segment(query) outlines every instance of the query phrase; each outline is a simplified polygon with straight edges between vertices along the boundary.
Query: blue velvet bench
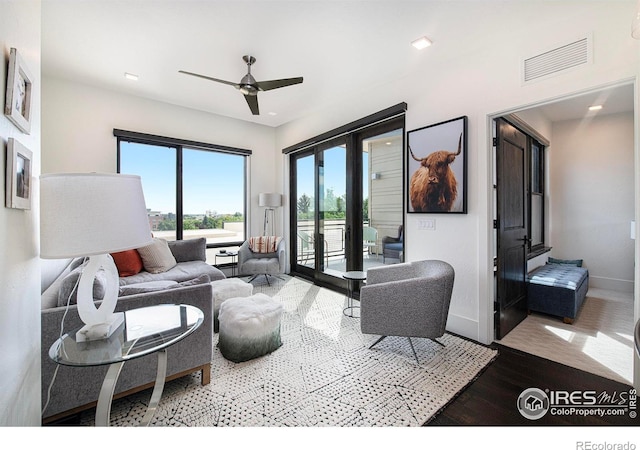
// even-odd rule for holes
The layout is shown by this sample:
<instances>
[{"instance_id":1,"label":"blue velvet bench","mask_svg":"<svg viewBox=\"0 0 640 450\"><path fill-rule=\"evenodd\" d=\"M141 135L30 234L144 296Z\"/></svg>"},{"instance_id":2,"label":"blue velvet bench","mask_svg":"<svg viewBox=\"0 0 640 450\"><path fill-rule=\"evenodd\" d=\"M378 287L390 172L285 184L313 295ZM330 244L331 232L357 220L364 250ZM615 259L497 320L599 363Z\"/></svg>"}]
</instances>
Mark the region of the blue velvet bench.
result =
<instances>
[{"instance_id":1,"label":"blue velvet bench","mask_svg":"<svg viewBox=\"0 0 640 450\"><path fill-rule=\"evenodd\" d=\"M565 264L546 264L535 269L528 274L528 310L562 317L565 323L572 324L587 294L589 274L587 269Z\"/></svg>"}]
</instances>

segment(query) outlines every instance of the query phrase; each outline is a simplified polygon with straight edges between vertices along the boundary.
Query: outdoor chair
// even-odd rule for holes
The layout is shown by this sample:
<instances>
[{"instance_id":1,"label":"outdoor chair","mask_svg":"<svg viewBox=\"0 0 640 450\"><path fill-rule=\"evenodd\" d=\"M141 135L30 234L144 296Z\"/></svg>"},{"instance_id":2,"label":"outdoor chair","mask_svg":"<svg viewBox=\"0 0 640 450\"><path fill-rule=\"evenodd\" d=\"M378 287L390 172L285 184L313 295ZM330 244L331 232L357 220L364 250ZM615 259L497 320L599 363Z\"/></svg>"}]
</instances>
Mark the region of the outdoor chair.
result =
<instances>
[{"instance_id":1,"label":"outdoor chair","mask_svg":"<svg viewBox=\"0 0 640 450\"><path fill-rule=\"evenodd\" d=\"M398 229L398 234L396 237L388 236L383 237L382 241L383 253L383 263L386 263L386 258L391 258L398 259L401 263L404 259L403 244L403 227L401 224Z\"/></svg>"}]
</instances>

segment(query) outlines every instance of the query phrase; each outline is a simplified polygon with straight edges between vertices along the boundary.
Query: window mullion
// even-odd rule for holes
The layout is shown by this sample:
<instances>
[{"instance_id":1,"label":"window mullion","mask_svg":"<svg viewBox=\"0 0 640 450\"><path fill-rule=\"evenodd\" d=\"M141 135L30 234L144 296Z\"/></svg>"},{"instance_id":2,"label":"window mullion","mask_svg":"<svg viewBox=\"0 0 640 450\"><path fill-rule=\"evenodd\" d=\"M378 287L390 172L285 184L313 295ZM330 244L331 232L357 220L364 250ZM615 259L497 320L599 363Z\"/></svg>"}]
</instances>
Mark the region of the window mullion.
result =
<instances>
[{"instance_id":1,"label":"window mullion","mask_svg":"<svg viewBox=\"0 0 640 450\"><path fill-rule=\"evenodd\" d=\"M183 146L176 146L176 240L183 240L183 227L184 223L183 210Z\"/></svg>"}]
</instances>

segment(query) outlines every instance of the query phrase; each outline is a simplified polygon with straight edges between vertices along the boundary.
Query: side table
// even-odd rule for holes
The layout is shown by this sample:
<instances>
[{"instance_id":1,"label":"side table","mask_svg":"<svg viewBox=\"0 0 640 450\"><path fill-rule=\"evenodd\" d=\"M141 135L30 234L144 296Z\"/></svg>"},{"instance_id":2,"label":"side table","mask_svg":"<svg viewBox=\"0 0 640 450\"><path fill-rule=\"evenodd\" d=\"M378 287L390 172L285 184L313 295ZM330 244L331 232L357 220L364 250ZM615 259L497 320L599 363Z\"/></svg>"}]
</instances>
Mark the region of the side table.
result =
<instances>
[{"instance_id":1,"label":"side table","mask_svg":"<svg viewBox=\"0 0 640 450\"><path fill-rule=\"evenodd\" d=\"M360 317L359 312L358 312L356 316L356 310L360 310L360 306L354 306L354 294L357 289L357 285L358 283L366 280L366 272L360 271L348 271L343 274L343 278L347 280L348 284L347 301L347 307L343 309L343 314L349 317L358 318Z\"/></svg>"},{"instance_id":2,"label":"side table","mask_svg":"<svg viewBox=\"0 0 640 450\"><path fill-rule=\"evenodd\" d=\"M124 322L109 339L80 342L76 341L76 333L79 328L64 335L53 343L49 351L49 357L58 364L79 367L110 365L101 388L96 408L95 421L96 426L109 426L111 408L115 386L124 363L130 360L154 353L158 355L157 374L149 405L140 425L147 426L153 418L162 394L166 377L167 361L166 349L194 332L204 322L204 315L200 309L190 305L165 304L124 311Z\"/></svg>"},{"instance_id":3,"label":"side table","mask_svg":"<svg viewBox=\"0 0 640 450\"><path fill-rule=\"evenodd\" d=\"M231 257L231 261L232 277L235 277L236 273L237 261L236 259L238 254L237 252L230 252L226 251L228 252L219 252L215 254L215 265L218 266L218 258L221 257L219 258Z\"/></svg>"}]
</instances>

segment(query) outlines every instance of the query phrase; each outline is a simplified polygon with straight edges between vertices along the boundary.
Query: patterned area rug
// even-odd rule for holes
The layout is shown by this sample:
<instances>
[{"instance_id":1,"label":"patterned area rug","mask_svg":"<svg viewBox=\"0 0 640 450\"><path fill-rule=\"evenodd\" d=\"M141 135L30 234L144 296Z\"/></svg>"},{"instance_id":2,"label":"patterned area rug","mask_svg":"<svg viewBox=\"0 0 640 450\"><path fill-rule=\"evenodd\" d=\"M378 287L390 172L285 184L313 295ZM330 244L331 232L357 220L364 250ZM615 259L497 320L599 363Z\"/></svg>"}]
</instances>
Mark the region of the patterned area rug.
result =
<instances>
[{"instance_id":1,"label":"patterned area rug","mask_svg":"<svg viewBox=\"0 0 640 450\"><path fill-rule=\"evenodd\" d=\"M210 385L200 386L200 375L192 375L167 383L152 426L249 426L253 427L306 426L419 426L425 423L478 375L497 355L496 351L458 337L447 334L440 339L444 347L426 339L412 339L420 364L416 363L407 339L389 337L372 349L367 349L379 336L361 334L359 319L344 316L342 311L346 304L344 296L296 278L286 277L284 281L273 279L271 285L257 283L253 293L262 292L282 302L285 310L281 326L283 346L269 355L243 363L235 363L225 360L216 348L214 354ZM144 414L150 390L113 402L111 422L113 426L136 426ZM93 413L87 412L81 420L86 425L93 425Z\"/></svg>"}]
</instances>

